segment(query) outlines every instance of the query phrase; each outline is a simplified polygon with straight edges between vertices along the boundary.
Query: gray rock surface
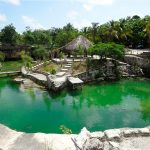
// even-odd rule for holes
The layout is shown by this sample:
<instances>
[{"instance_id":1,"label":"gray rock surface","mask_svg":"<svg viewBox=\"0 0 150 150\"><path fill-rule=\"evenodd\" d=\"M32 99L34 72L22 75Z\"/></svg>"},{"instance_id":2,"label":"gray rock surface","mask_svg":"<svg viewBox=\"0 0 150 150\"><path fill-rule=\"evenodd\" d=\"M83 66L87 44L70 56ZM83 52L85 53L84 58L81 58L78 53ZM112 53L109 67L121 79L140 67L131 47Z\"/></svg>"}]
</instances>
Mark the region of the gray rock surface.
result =
<instances>
[{"instance_id":1,"label":"gray rock surface","mask_svg":"<svg viewBox=\"0 0 150 150\"><path fill-rule=\"evenodd\" d=\"M83 147L83 150L103 150L104 147L103 142L102 143L99 139L95 138L91 138L87 140Z\"/></svg>"},{"instance_id":2,"label":"gray rock surface","mask_svg":"<svg viewBox=\"0 0 150 150\"><path fill-rule=\"evenodd\" d=\"M95 132L91 133L85 128L82 129L80 134L78 135L55 134L34 133L30 134L22 132L19 132L12 130L5 126L0 124L0 150L150 150L150 127L141 128L135 129L125 128L127 129L115 129L107 130L103 132Z\"/></svg>"},{"instance_id":3,"label":"gray rock surface","mask_svg":"<svg viewBox=\"0 0 150 150\"><path fill-rule=\"evenodd\" d=\"M120 140L121 136L121 131L118 129L109 129L111 130L107 130L103 133L105 133L107 139L110 140Z\"/></svg>"}]
</instances>

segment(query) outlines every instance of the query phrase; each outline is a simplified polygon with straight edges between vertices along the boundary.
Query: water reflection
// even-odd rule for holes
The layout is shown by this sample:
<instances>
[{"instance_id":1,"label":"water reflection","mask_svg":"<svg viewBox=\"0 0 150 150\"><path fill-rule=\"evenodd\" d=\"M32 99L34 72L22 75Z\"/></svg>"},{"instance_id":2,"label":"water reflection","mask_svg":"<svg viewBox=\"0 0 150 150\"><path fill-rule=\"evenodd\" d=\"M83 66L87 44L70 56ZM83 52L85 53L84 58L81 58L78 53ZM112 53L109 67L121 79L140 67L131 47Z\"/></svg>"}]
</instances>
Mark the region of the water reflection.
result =
<instances>
[{"instance_id":1,"label":"water reflection","mask_svg":"<svg viewBox=\"0 0 150 150\"><path fill-rule=\"evenodd\" d=\"M67 89L57 93L53 92L48 93L46 90L38 88L28 88L22 91L17 84L11 83L9 79L0 80L0 89L1 93L0 98L0 122L10 126L11 127L22 131L33 132L59 132L59 126L63 124L71 128L74 133L79 132L81 128L85 126L92 131L120 127L139 127L146 126L150 124L150 83L143 81L139 81L133 80L108 83L104 83L99 85L95 84L85 85L82 90L71 91Z\"/></svg>"}]
</instances>

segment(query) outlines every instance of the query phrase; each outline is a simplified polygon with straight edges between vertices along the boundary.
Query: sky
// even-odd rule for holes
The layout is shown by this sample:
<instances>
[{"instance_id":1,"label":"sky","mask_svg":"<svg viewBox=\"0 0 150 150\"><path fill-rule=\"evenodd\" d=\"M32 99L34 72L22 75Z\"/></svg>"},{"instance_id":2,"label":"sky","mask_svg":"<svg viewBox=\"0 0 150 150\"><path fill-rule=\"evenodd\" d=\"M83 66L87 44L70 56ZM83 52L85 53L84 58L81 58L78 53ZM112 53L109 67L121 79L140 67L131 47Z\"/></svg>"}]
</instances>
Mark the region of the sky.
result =
<instances>
[{"instance_id":1,"label":"sky","mask_svg":"<svg viewBox=\"0 0 150 150\"><path fill-rule=\"evenodd\" d=\"M52 27L62 27L70 22L72 24L76 27L80 29L85 26L90 26L92 22L98 22L100 25L111 20L117 20L121 18L124 18L128 16L138 15L142 17L146 15L150 15L150 0L0 0L0 29L7 25L12 23L16 28L19 33L23 32L28 25L33 29L49 29Z\"/></svg>"}]
</instances>

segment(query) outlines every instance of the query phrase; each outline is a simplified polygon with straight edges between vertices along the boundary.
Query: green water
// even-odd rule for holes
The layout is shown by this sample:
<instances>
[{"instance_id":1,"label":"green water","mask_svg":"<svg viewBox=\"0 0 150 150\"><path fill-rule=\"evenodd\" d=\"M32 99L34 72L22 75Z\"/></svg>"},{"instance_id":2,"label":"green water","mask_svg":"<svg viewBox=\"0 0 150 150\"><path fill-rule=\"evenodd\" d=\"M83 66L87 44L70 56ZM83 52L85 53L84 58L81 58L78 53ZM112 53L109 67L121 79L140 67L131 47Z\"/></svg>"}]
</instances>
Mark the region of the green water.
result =
<instances>
[{"instance_id":1,"label":"green water","mask_svg":"<svg viewBox=\"0 0 150 150\"><path fill-rule=\"evenodd\" d=\"M12 82L10 78L0 78L0 123L4 124L13 129L21 131L30 132L60 133L61 131L59 129L60 125L64 125L69 128L74 132L72 133L78 133L85 125L90 131L103 130L112 128L129 127L142 127L150 125L150 81L127 80L111 83L96 84L88 85L84 86L82 90L73 92L68 92L66 89L58 94L50 93L40 89L33 89L21 90L20 86Z\"/></svg>"}]
</instances>

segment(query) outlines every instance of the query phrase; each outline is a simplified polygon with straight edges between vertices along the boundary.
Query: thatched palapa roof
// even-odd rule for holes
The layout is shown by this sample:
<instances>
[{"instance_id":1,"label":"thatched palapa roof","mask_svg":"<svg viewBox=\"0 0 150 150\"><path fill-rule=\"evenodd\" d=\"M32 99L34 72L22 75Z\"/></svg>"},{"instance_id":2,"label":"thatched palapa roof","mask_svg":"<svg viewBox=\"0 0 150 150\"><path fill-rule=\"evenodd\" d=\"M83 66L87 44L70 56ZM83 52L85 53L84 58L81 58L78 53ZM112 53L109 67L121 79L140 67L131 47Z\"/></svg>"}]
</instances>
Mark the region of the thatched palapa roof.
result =
<instances>
[{"instance_id":1,"label":"thatched palapa roof","mask_svg":"<svg viewBox=\"0 0 150 150\"><path fill-rule=\"evenodd\" d=\"M68 51L71 51L76 50L80 47L79 46L85 50L86 50L94 44L86 38L83 36L81 35L79 36L75 39L71 41L71 42L64 46L64 49Z\"/></svg>"}]
</instances>

